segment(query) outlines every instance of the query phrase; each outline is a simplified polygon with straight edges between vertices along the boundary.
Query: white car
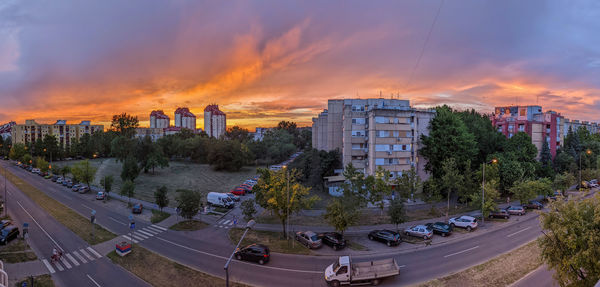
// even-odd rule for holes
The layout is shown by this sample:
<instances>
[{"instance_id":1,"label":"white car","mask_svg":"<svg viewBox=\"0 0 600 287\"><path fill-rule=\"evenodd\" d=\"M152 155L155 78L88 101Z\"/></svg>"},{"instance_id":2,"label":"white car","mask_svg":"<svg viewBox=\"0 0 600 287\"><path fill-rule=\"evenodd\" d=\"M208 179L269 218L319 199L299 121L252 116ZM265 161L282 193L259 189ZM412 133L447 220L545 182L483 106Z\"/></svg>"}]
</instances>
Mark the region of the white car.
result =
<instances>
[{"instance_id":1,"label":"white car","mask_svg":"<svg viewBox=\"0 0 600 287\"><path fill-rule=\"evenodd\" d=\"M478 224L476 218L469 216L463 215L463 216L452 218L449 219L448 224L450 224L453 228L455 227L459 227L467 229L467 231L471 231L473 229L477 228Z\"/></svg>"}]
</instances>

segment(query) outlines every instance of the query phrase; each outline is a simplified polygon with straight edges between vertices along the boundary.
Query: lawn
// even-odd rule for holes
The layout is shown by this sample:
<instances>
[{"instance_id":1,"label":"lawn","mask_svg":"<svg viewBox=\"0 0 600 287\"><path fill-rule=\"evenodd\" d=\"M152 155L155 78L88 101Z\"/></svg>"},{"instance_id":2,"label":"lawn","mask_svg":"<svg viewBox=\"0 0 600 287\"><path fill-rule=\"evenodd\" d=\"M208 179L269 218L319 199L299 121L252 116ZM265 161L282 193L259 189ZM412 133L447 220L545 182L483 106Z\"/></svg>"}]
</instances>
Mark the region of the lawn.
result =
<instances>
[{"instance_id":1,"label":"lawn","mask_svg":"<svg viewBox=\"0 0 600 287\"><path fill-rule=\"evenodd\" d=\"M31 281L31 277L20 280L15 286L19 287L23 286L23 283L27 282L27 286L44 287L54 287L55 285L50 275L47 274L41 275L33 277L34 281L32 285Z\"/></svg>"},{"instance_id":2,"label":"lawn","mask_svg":"<svg viewBox=\"0 0 600 287\"><path fill-rule=\"evenodd\" d=\"M84 217L78 213L52 198L25 181L9 172L8 173L8 180L10 181L20 190L59 222L68 228L91 245L101 243L116 237L117 236L98 225L96 225L94 233L95 236L92 236L92 226L88 218Z\"/></svg>"},{"instance_id":3,"label":"lawn","mask_svg":"<svg viewBox=\"0 0 600 287\"><path fill-rule=\"evenodd\" d=\"M249 230L242 242L241 247L256 243L267 245L272 252L295 254L311 254L310 250L293 239L287 240L283 238L281 232L262 231L254 230ZM237 245L241 236L244 232L244 229L234 228L229 230L229 237L233 245Z\"/></svg>"},{"instance_id":4,"label":"lawn","mask_svg":"<svg viewBox=\"0 0 600 287\"><path fill-rule=\"evenodd\" d=\"M183 286L225 286L224 280L177 263L150 251L138 245L134 245L131 253L123 257L117 255L115 250L108 254L108 258L115 263L120 265L147 282L151 283L154 286L176 287ZM238 287L247 285L233 283L229 285Z\"/></svg>"},{"instance_id":5,"label":"lawn","mask_svg":"<svg viewBox=\"0 0 600 287\"><path fill-rule=\"evenodd\" d=\"M196 220L185 220L187 221L182 221L177 223L169 228L169 229L177 231L193 231L200 230L208 226L210 226L209 225L203 222Z\"/></svg>"},{"instance_id":6,"label":"lawn","mask_svg":"<svg viewBox=\"0 0 600 287\"><path fill-rule=\"evenodd\" d=\"M26 244L25 240L19 238L14 240L13 240L7 245L0 247L0 260L6 263L14 263L30 261L38 259L33 250Z\"/></svg>"},{"instance_id":7,"label":"lawn","mask_svg":"<svg viewBox=\"0 0 600 287\"><path fill-rule=\"evenodd\" d=\"M155 224L160 222L164 220L170 216L170 214L165 212L163 212L156 210L152 210L151 223Z\"/></svg>"},{"instance_id":8,"label":"lawn","mask_svg":"<svg viewBox=\"0 0 600 287\"><path fill-rule=\"evenodd\" d=\"M236 186L241 184L246 180L257 175L256 167L245 167L241 170L237 172L214 171L209 165L177 161L169 161L169 167L163 169L157 168L154 174L141 172L135 181L136 185L135 193L134 197L140 199L150 202L154 202L154 193L156 189L164 185L168 188L169 206L175 207L176 203L175 199L176 195L175 190L180 189L187 189L199 191L205 194L209 192L228 192ZM108 175L112 175L114 180L112 192L118 193L122 184L120 176L122 167L122 163L118 162L112 158L105 158L90 160L91 164L98 168L95 179L94 185L100 186L100 179ZM64 164L73 165L78 161L70 161L68 162L59 162L53 163L60 166Z\"/></svg>"},{"instance_id":9,"label":"lawn","mask_svg":"<svg viewBox=\"0 0 600 287\"><path fill-rule=\"evenodd\" d=\"M463 286L467 287L472 286L483 286L494 287L507 286L523 277L530 272L541 266L540 256L540 249L537 244L537 241L533 241L525 245L510 252L492 259L484 263L445 277L429 281L417 286L424 287L451 286Z\"/></svg>"}]
</instances>

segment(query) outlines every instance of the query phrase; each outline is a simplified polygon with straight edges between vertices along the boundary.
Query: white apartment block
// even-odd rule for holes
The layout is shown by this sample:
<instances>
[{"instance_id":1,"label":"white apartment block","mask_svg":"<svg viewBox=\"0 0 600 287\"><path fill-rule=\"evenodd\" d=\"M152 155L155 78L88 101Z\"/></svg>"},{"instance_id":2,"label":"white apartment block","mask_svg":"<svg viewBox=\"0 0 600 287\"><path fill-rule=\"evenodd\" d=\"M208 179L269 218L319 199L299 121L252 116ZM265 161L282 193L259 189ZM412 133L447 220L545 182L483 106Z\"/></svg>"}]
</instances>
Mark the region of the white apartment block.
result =
<instances>
[{"instance_id":1,"label":"white apartment block","mask_svg":"<svg viewBox=\"0 0 600 287\"><path fill-rule=\"evenodd\" d=\"M218 105L208 105L204 111L204 130L209 137L221 138L225 133L226 129L226 114L219 110Z\"/></svg>"},{"instance_id":2,"label":"white apartment block","mask_svg":"<svg viewBox=\"0 0 600 287\"><path fill-rule=\"evenodd\" d=\"M196 130L196 116L192 113L190 112L188 108L184 107L182 108L177 108L175 112L175 127L186 128L191 130L194 131Z\"/></svg>"}]
</instances>

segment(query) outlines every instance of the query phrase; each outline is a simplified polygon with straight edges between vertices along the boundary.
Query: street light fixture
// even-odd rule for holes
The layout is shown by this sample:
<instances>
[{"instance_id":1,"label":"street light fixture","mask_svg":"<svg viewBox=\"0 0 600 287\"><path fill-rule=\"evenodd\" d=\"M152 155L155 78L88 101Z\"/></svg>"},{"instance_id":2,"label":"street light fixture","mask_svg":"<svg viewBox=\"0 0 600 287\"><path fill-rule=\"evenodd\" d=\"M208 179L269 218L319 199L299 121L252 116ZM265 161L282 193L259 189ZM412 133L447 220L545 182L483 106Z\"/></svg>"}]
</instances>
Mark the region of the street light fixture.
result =
<instances>
[{"instance_id":1,"label":"street light fixture","mask_svg":"<svg viewBox=\"0 0 600 287\"><path fill-rule=\"evenodd\" d=\"M482 225L484 224L484 220L485 216L484 216L485 196L485 168L487 164L495 164L499 161L495 158L492 159L492 160L488 162L484 162L482 169L483 169L482 174L482 205L481 209L482 213L482 222L481 220Z\"/></svg>"},{"instance_id":2,"label":"street light fixture","mask_svg":"<svg viewBox=\"0 0 600 287\"><path fill-rule=\"evenodd\" d=\"M224 267L224 269L226 273L226 287L229 287L229 273L228 271L229 265L235 253L238 249L247 232L251 229L253 228L256 223L254 220L249 220L246 225L245 230L234 250L228 259Z\"/></svg>"}]
</instances>

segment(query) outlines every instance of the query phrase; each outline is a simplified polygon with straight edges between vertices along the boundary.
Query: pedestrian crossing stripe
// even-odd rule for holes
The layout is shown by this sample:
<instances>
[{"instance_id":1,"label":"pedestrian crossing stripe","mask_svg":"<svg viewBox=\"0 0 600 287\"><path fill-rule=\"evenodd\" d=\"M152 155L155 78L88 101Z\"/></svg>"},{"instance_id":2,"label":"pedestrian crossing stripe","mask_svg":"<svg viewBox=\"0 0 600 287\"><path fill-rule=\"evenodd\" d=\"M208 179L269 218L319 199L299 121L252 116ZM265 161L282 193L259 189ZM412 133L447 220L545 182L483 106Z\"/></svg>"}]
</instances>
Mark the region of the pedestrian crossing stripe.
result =
<instances>
[{"instance_id":1,"label":"pedestrian crossing stripe","mask_svg":"<svg viewBox=\"0 0 600 287\"><path fill-rule=\"evenodd\" d=\"M54 269L46 259L43 259L42 261L51 274L55 273L56 271Z\"/></svg>"},{"instance_id":2,"label":"pedestrian crossing stripe","mask_svg":"<svg viewBox=\"0 0 600 287\"><path fill-rule=\"evenodd\" d=\"M74 257L70 254L66 254L67 258L73 262L74 265L75 263L75 266L79 266L80 265L78 261L76 261Z\"/></svg>"},{"instance_id":3,"label":"pedestrian crossing stripe","mask_svg":"<svg viewBox=\"0 0 600 287\"><path fill-rule=\"evenodd\" d=\"M132 238L126 235L122 235L125 239L129 241L133 241L135 243L137 243L140 242L134 239L132 240Z\"/></svg>"},{"instance_id":4,"label":"pedestrian crossing stripe","mask_svg":"<svg viewBox=\"0 0 600 287\"><path fill-rule=\"evenodd\" d=\"M84 249L80 249L79 252L85 256L85 257L89 259L89 261L94 261L92 260L96 259L91 256L86 252L85 251Z\"/></svg>"},{"instance_id":5,"label":"pedestrian crossing stripe","mask_svg":"<svg viewBox=\"0 0 600 287\"><path fill-rule=\"evenodd\" d=\"M87 260L82 257L84 256L82 256L76 251L71 252L81 261L85 264L86 262L87 264Z\"/></svg>"},{"instance_id":6,"label":"pedestrian crossing stripe","mask_svg":"<svg viewBox=\"0 0 600 287\"><path fill-rule=\"evenodd\" d=\"M159 230L166 231L167 231L167 228L160 226L156 225L152 225L149 227L158 228Z\"/></svg>"},{"instance_id":7,"label":"pedestrian crossing stripe","mask_svg":"<svg viewBox=\"0 0 600 287\"><path fill-rule=\"evenodd\" d=\"M61 256L60 259L60 260L67 269L71 269L72 267L65 258Z\"/></svg>"},{"instance_id":8,"label":"pedestrian crossing stripe","mask_svg":"<svg viewBox=\"0 0 600 287\"><path fill-rule=\"evenodd\" d=\"M91 247L87 247L87 248L74 251L67 253L60 257L59 261L52 263L47 260L49 259L42 259L41 261L51 274L74 268L81 265L102 257L103 256ZM79 261L76 259L78 257ZM88 260L84 259L87 258Z\"/></svg>"},{"instance_id":9,"label":"pedestrian crossing stripe","mask_svg":"<svg viewBox=\"0 0 600 287\"><path fill-rule=\"evenodd\" d=\"M143 230L138 230L139 233L147 236L150 237L154 236L155 235L147 232L146 232L142 229Z\"/></svg>"}]
</instances>

